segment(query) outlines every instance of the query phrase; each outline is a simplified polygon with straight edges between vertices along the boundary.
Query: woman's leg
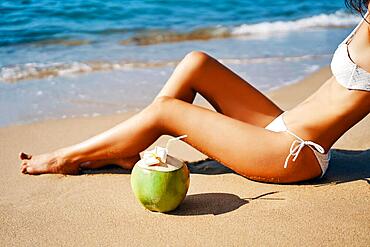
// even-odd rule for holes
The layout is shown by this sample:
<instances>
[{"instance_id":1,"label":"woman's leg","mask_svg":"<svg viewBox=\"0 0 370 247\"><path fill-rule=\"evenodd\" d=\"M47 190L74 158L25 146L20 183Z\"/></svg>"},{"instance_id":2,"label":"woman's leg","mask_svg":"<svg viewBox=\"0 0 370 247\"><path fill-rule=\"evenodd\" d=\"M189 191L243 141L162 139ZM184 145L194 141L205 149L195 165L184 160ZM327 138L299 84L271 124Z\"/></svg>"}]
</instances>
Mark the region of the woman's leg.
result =
<instances>
[{"instance_id":1,"label":"woman's leg","mask_svg":"<svg viewBox=\"0 0 370 247\"><path fill-rule=\"evenodd\" d=\"M156 98L163 96L167 96L182 100L192 104L197 92L209 101L218 112L236 119L258 126L263 127L270 123L274 118L282 113L282 110L264 95L229 69L210 56L205 53L197 51L193 51L186 55L184 59L180 62L167 82ZM106 162L102 161L85 163L82 167L89 168L96 168L114 162L111 160L107 160ZM122 165L126 163L127 167L127 160L118 160L114 163Z\"/></svg>"},{"instance_id":2,"label":"woman's leg","mask_svg":"<svg viewBox=\"0 0 370 247\"><path fill-rule=\"evenodd\" d=\"M201 52L190 52L177 67L168 81L157 97L167 96L186 101L191 103L194 99L196 92L198 92L202 95L214 106L217 111L233 118L259 126L265 126L274 118L282 112L277 106L261 93L217 61L206 54ZM138 153L128 157L127 153L118 159L112 161L112 157L107 157L106 163L114 162L124 167L125 165L129 167L139 159ZM110 139L111 135L99 135L101 138L93 138L77 146L90 147L93 151L95 142L98 143L103 136L113 142L114 138ZM55 160L54 156L61 156L63 155L51 153L41 156L36 156L34 160L49 160L51 159L53 163L60 162ZM104 160L99 159L99 162L94 162L85 163L85 167L94 168L105 164ZM70 165L74 169L68 173L75 171L78 167ZM30 163L26 159L24 163ZM25 171L25 165L21 168ZM139 122L134 120L129 122Z\"/></svg>"},{"instance_id":3,"label":"woman's leg","mask_svg":"<svg viewBox=\"0 0 370 247\"><path fill-rule=\"evenodd\" d=\"M54 173L75 174L79 172L80 164L84 164L86 168L96 168L113 162L125 168L130 169L139 158L139 153L144 150L154 142L161 135L154 124L153 107L150 105L137 114L112 128L81 143L60 149L54 152L38 155L34 157L21 153L20 157L22 160L21 171L24 173L34 174L49 173Z\"/></svg>"},{"instance_id":4,"label":"woman's leg","mask_svg":"<svg viewBox=\"0 0 370 247\"><path fill-rule=\"evenodd\" d=\"M314 155L309 149L303 149L302 153L294 163L289 165L287 169L283 168L285 158L289 151L289 147L294 138L284 132L276 133L229 117L222 114L169 97L162 96L158 98L150 105L134 117L120 124L108 131L72 148L65 150L61 160L69 164L77 164L89 160L96 160L122 157L122 155L130 156L143 150L155 141L159 136L166 134L175 136L185 134L189 135L184 141L211 157L221 162L242 175L254 179L275 182L292 182L310 178L320 175L321 171L314 162L306 162L306 160ZM29 173L41 173L36 165L26 164L26 168ZM52 171L59 172L55 167ZM56 163L49 165L54 167Z\"/></svg>"},{"instance_id":5,"label":"woman's leg","mask_svg":"<svg viewBox=\"0 0 370 247\"><path fill-rule=\"evenodd\" d=\"M205 53L197 51L193 51L185 56L185 57L179 64L157 97L163 96L167 96L182 100L187 102L192 103L197 93L201 94L206 100L212 104L216 111L228 116L257 126L264 127L276 117L282 113L281 109L262 93L218 61Z\"/></svg>"}]
</instances>

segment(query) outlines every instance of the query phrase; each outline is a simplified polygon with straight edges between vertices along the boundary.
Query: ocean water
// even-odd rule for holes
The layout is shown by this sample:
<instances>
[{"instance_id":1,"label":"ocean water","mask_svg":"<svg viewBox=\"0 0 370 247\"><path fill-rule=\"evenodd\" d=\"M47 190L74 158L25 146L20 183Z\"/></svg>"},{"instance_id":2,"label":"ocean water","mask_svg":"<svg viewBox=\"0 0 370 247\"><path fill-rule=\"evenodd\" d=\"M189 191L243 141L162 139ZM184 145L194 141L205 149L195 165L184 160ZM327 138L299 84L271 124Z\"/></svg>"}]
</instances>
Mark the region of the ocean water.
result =
<instances>
[{"instance_id":1,"label":"ocean water","mask_svg":"<svg viewBox=\"0 0 370 247\"><path fill-rule=\"evenodd\" d=\"M203 50L218 59L260 90L265 92L289 83L293 83L321 67L330 63L331 57L336 47L359 21L360 17L346 10L343 1L323 0L319 1L305 0L298 1L286 0L216 0L172 1L66 0L62 1L54 0L0 0L0 126L49 119L83 116L93 116L140 109L150 102L163 85L179 61L191 50Z\"/></svg>"}]
</instances>

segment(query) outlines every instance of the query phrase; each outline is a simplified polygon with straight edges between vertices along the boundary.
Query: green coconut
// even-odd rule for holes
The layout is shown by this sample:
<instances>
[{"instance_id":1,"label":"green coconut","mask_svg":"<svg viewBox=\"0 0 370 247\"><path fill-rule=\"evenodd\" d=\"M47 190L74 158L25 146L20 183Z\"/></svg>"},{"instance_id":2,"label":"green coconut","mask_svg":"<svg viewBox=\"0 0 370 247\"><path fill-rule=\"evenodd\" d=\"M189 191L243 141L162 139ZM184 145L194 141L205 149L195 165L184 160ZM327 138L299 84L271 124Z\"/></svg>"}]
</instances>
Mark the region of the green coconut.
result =
<instances>
[{"instance_id":1,"label":"green coconut","mask_svg":"<svg viewBox=\"0 0 370 247\"><path fill-rule=\"evenodd\" d=\"M169 155L167 155L166 163L160 162L156 165L147 165L143 159L137 162L134 167L131 174L131 186L134 193L139 202L148 210L160 212L167 212L176 209L184 199L188 190L190 181L189 176L189 171L185 163Z\"/></svg>"}]
</instances>

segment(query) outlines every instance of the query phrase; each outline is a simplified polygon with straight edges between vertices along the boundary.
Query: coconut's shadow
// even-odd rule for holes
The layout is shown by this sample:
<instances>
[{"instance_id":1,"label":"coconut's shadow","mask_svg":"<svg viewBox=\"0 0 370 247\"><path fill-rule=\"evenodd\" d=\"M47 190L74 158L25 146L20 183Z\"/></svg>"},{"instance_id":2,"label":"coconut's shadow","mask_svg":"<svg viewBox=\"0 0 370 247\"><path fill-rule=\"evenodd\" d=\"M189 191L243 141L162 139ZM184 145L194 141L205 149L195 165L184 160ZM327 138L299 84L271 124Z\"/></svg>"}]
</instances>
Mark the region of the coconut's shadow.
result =
<instances>
[{"instance_id":1,"label":"coconut's shadow","mask_svg":"<svg viewBox=\"0 0 370 247\"><path fill-rule=\"evenodd\" d=\"M278 193L278 191L274 191L272 192L268 192L253 198L241 198L237 195L226 193L207 193L188 195L180 206L175 210L167 213L167 214L183 216L200 215L207 215L209 214L218 215L230 212L235 210L249 203L250 201L259 199L272 200L285 200L282 198L268 198L264 196L266 196Z\"/></svg>"}]
</instances>

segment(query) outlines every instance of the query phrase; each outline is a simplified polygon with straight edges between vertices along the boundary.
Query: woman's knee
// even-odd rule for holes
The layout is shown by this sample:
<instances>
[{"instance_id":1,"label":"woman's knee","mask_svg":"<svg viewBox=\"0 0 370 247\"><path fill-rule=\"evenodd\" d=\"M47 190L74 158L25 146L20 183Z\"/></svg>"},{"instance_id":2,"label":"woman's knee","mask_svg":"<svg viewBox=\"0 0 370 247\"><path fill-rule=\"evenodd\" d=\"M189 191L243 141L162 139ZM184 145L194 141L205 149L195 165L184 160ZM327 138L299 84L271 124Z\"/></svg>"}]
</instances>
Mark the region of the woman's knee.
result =
<instances>
[{"instance_id":1,"label":"woman's knee","mask_svg":"<svg viewBox=\"0 0 370 247\"><path fill-rule=\"evenodd\" d=\"M145 121L150 124L150 126L157 129L159 126L161 115L165 112L164 107L164 102L167 100L164 98L170 98L167 96L159 96L161 97L157 97L149 104L139 113L141 121Z\"/></svg>"},{"instance_id":2,"label":"woman's knee","mask_svg":"<svg viewBox=\"0 0 370 247\"><path fill-rule=\"evenodd\" d=\"M163 120L167 114L171 111L170 109L173 101L177 99L174 98L169 96L158 96L153 100L151 104L148 105L146 109L143 110L147 111L152 117L153 119L157 124L159 128L162 122L163 124Z\"/></svg>"},{"instance_id":3,"label":"woman's knee","mask_svg":"<svg viewBox=\"0 0 370 247\"><path fill-rule=\"evenodd\" d=\"M169 96L165 95L161 95L155 98L154 99L151 105L152 105L153 108L160 109L164 107L164 105L170 102L176 98Z\"/></svg>"},{"instance_id":4,"label":"woman's knee","mask_svg":"<svg viewBox=\"0 0 370 247\"><path fill-rule=\"evenodd\" d=\"M200 51L191 51L186 55L182 61L182 63L192 67L193 68L199 68L204 66L208 64L213 59L211 56L204 52Z\"/></svg>"},{"instance_id":5,"label":"woman's knee","mask_svg":"<svg viewBox=\"0 0 370 247\"><path fill-rule=\"evenodd\" d=\"M211 58L211 56L206 53L202 51L198 51L194 50L186 54L186 57L185 55L184 59L189 60L193 62L205 62Z\"/></svg>"}]
</instances>

